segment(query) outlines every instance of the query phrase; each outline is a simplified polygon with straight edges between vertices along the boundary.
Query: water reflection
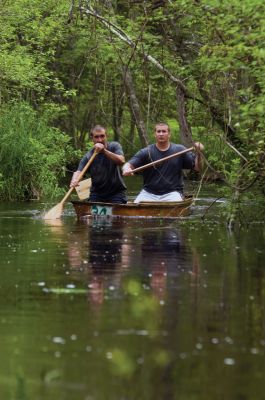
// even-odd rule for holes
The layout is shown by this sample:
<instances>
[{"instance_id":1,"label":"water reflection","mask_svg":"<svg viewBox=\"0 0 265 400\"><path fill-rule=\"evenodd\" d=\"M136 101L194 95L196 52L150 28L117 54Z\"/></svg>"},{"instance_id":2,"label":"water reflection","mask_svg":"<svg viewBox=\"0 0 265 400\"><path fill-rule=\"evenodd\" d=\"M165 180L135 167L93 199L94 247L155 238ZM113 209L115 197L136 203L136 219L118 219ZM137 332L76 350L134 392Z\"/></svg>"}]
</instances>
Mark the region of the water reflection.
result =
<instances>
[{"instance_id":1,"label":"water reflection","mask_svg":"<svg viewBox=\"0 0 265 400\"><path fill-rule=\"evenodd\" d=\"M128 271L132 270L138 274L141 283L161 302L165 301L168 291L175 291L178 285L178 278L181 273L189 274L192 283L197 283L199 272L199 262L196 253L182 231L175 227L162 226L158 228L154 223L143 221L134 223L116 219L102 220L95 219L77 223L68 238L68 255L71 276L76 283L85 280L88 291L88 302L98 310L107 299L120 295L119 291L122 290L122 280L129 279Z\"/></svg>"},{"instance_id":2,"label":"water reflection","mask_svg":"<svg viewBox=\"0 0 265 400\"><path fill-rule=\"evenodd\" d=\"M72 276L76 279L80 279L80 272L82 280L85 277L88 290L88 301L97 311L103 303L109 291L113 292L120 287L122 274L127 267L128 263L127 256L128 258L129 247L124 238L124 223L116 220L97 219L85 221L77 224L72 234L71 239L68 244L68 253Z\"/></svg>"},{"instance_id":3,"label":"water reflection","mask_svg":"<svg viewBox=\"0 0 265 400\"><path fill-rule=\"evenodd\" d=\"M100 221L94 220L88 226L89 247L88 250L88 264L90 268L89 299L92 305L101 305L107 295L108 290L113 292L120 287L123 269L126 265L123 261L127 255L128 247L124 242L124 224L116 221L108 221L105 224Z\"/></svg>"},{"instance_id":4,"label":"water reflection","mask_svg":"<svg viewBox=\"0 0 265 400\"><path fill-rule=\"evenodd\" d=\"M180 229L177 225L165 225L146 219L135 221L114 218L112 219L97 219L82 221L70 226L65 225L62 221L58 223L49 225L51 231L58 243L65 247L68 257L70 278L75 287L81 287L88 292L88 300L91 306L99 311L105 300L113 299L118 296L124 296L123 280L129 279L131 274L137 275L140 283L161 302L165 302L168 295L177 296L179 287L184 279L190 279L192 296L195 294L200 281L200 264L196 249L194 245L187 236L184 229Z\"/></svg>"},{"instance_id":5,"label":"water reflection","mask_svg":"<svg viewBox=\"0 0 265 400\"><path fill-rule=\"evenodd\" d=\"M94 272L100 274L105 271L112 270L118 264L120 264L121 260L123 237L123 227L121 223L115 226L115 222L110 222L107 224L102 225L96 221L92 221L92 223L88 232L89 238L89 262Z\"/></svg>"},{"instance_id":6,"label":"water reflection","mask_svg":"<svg viewBox=\"0 0 265 400\"><path fill-rule=\"evenodd\" d=\"M161 300L165 300L168 273L170 269L178 270L181 245L181 238L178 231L170 229L155 229L150 231L143 231L142 236L141 255L143 264L147 270L147 275L150 279L150 285L155 295Z\"/></svg>"},{"instance_id":7,"label":"water reflection","mask_svg":"<svg viewBox=\"0 0 265 400\"><path fill-rule=\"evenodd\" d=\"M37 218L25 218L24 213L22 217L5 218L1 226L1 332L1 398L46 399L127 399L139 398L168 399L173 398L207 400L220 397L225 398L259 400L263 398L263 386L265 344L264 331L265 276L264 269L264 227L253 227L232 236L216 223L201 224L190 221L186 224L169 226L148 221L114 221L77 224L70 215L49 225Z\"/></svg>"},{"instance_id":8,"label":"water reflection","mask_svg":"<svg viewBox=\"0 0 265 400\"><path fill-rule=\"evenodd\" d=\"M163 227L159 229L147 230L142 232L142 239L141 252L142 262L147 270L147 274L150 278L150 285L154 293L160 300L164 300L168 290L177 290L179 275L183 273L188 273L191 278L191 282L195 282L198 278L200 269L199 266L199 261L195 249L191 247L191 243L186 239L184 232L179 229L170 227Z\"/></svg>"}]
</instances>

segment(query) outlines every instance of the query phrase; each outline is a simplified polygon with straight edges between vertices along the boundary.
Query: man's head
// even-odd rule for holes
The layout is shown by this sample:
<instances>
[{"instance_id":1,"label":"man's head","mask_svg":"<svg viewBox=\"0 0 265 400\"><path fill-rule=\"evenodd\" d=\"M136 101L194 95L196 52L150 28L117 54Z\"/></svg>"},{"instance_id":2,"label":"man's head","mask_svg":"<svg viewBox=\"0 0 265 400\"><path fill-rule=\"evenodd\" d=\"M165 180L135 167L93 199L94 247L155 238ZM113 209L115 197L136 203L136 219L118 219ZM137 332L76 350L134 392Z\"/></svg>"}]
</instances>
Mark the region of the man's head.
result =
<instances>
[{"instance_id":1,"label":"man's head","mask_svg":"<svg viewBox=\"0 0 265 400\"><path fill-rule=\"evenodd\" d=\"M168 124L164 123L159 123L155 125L155 135L156 141L158 144L161 143L168 143L170 138L170 128Z\"/></svg>"},{"instance_id":2,"label":"man's head","mask_svg":"<svg viewBox=\"0 0 265 400\"><path fill-rule=\"evenodd\" d=\"M91 134L90 135L92 140L94 144L98 143L102 143L104 146L107 141L107 134L106 130L103 126L97 125L91 130Z\"/></svg>"}]
</instances>

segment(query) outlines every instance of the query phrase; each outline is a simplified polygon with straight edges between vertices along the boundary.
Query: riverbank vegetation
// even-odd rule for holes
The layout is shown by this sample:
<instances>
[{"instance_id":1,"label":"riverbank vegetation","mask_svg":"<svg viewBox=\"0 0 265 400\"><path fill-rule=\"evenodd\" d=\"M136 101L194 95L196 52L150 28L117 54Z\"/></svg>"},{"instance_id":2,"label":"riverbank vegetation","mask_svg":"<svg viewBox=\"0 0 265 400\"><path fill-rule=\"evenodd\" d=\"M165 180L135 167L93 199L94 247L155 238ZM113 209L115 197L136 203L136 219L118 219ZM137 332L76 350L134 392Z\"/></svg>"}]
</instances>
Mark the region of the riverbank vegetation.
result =
<instances>
[{"instance_id":1,"label":"riverbank vegetation","mask_svg":"<svg viewBox=\"0 0 265 400\"><path fill-rule=\"evenodd\" d=\"M23 0L1 1L0 22L0 77L1 81L0 102L1 123L0 128L0 195L2 199L29 198L52 194L53 189L60 186L65 169L79 160L79 154L74 150L85 150L90 128L97 123L107 126L111 138L120 141L128 157L142 146L153 141L153 124L159 121L170 121L173 131L173 140L189 145L196 139L206 144L205 177L224 180L227 195L235 205L243 195L254 189L258 194L263 192L265 173L264 164L265 56L264 43L265 39L264 18L265 6L262 0L199 1L179 0L113 1ZM21 161L18 152L24 161L19 177L17 175ZM30 157L25 149L30 149Z\"/></svg>"}]
</instances>

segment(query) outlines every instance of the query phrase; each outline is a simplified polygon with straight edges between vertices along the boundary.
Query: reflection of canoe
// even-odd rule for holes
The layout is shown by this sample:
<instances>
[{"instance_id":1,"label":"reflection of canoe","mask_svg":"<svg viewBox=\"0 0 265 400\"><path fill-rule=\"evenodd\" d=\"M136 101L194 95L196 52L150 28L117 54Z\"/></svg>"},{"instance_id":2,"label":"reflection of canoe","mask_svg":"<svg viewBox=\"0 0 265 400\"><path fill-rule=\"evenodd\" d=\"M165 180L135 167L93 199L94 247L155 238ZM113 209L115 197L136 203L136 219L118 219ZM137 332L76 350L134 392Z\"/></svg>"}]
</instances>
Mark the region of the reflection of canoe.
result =
<instances>
[{"instance_id":1,"label":"reflection of canoe","mask_svg":"<svg viewBox=\"0 0 265 400\"><path fill-rule=\"evenodd\" d=\"M187 197L185 200L177 202L144 202L137 204L130 202L126 204L117 204L96 202L92 203L85 201L71 201L75 209L78 219L89 216L104 216L137 217L163 217L172 218L185 216L189 215L191 211L190 207L194 197Z\"/></svg>"}]
</instances>

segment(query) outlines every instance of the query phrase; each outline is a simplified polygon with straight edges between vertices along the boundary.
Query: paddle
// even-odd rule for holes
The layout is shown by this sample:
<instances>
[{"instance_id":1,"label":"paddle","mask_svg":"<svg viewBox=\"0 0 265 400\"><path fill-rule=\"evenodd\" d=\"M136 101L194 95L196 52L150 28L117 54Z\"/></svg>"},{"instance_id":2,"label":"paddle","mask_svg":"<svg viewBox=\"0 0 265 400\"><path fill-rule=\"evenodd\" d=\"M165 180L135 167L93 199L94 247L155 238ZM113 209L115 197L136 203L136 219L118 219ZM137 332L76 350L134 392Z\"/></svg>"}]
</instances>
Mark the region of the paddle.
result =
<instances>
[{"instance_id":1,"label":"paddle","mask_svg":"<svg viewBox=\"0 0 265 400\"><path fill-rule=\"evenodd\" d=\"M45 214L43 217L45 220L57 219L60 218L63 210L63 206L65 202L75 188L73 187L72 186L61 201L60 203L59 203L46 213ZM78 183L82 178L93 161L95 157L97 154L95 151L81 172L77 180L78 180Z\"/></svg>"},{"instance_id":2,"label":"paddle","mask_svg":"<svg viewBox=\"0 0 265 400\"><path fill-rule=\"evenodd\" d=\"M193 147L191 147L189 148L165 157L156 161L146 164L140 167L136 168L132 170L131 175L132 175L137 172L139 172L143 170L152 166L154 166L172 158L179 156L191 151L195 150L195 148Z\"/></svg>"},{"instance_id":3,"label":"paddle","mask_svg":"<svg viewBox=\"0 0 265 400\"><path fill-rule=\"evenodd\" d=\"M80 200L84 200L88 198L90 194L90 188L92 184L92 182L91 178L90 178L83 180L79 182L79 185L75 187L77 194Z\"/></svg>"}]
</instances>

